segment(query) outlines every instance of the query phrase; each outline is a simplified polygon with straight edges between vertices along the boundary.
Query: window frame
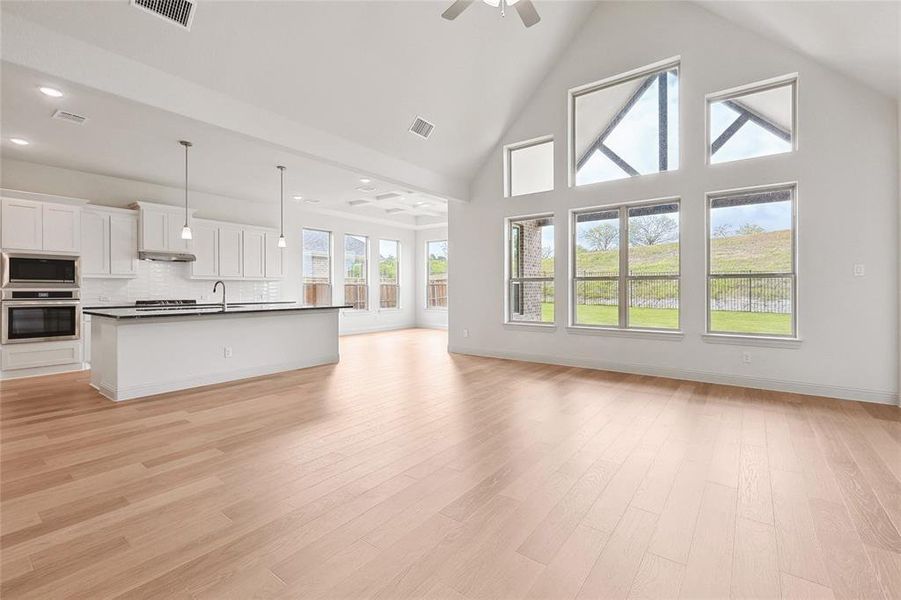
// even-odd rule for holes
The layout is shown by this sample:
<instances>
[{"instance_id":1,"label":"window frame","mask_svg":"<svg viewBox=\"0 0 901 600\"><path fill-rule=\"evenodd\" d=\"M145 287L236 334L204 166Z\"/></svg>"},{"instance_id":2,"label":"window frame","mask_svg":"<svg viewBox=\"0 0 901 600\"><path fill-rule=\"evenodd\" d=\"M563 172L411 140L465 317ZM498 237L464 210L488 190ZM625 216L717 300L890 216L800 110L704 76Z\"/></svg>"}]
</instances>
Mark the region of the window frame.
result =
<instances>
[{"instance_id":1,"label":"window frame","mask_svg":"<svg viewBox=\"0 0 901 600\"><path fill-rule=\"evenodd\" d=\"M632 332L682 335L682 317L683 313L682 286L683 245L682 240L682 201L680 196L673 196L604 205L576 208L569 210L569 241L570 263L568 273L569 312L568 327L576 330L618 332ZM629 209L676 203L678 208L679 230L678 244L679 272L676 276L629 275ZM577 216L586 212L618 212L619 236L619 247L618 276L577 276ZM677 327L673 329L630 326L628 313L631 287L629 283L634 280L674 280L678 282L678 316ZM617 281L618 325L599 325L580 323L576 322L576 285L582 281Z\"/></svg>"},{"instance_id":2,"label":"window frame","mask_svg":"<svg viewBox=\"0 0 901 600\"><path fill-rule=\"evenodd\" d=\"M306 279L307 275L303 270L304 262L303 254L305 253L303 237L306 231L327 234L328 238L327 244L328 272L328 277L329 303L331 303L334 297L334 289L333 252L334 254L333 241L334 235L332 231L310 227L301 227L301 267L302 277L301 283L302 289L307 283ZM304 290L304 301L306 295Z\"/></svg>"},{"instance_id":3,"label":"window frame","mask_svg":"<svg viewBox=\"0 0 901 600\"><path fill-rule=\"evenodd\" d=\"M556 150L555 140L553 135L546 135L527 140L510 144L504 146L503 161L504 185L504 198L511 198L546 193L554 191L556 182L555 164ZM517 151L534 147L549 143L553 144L551 168L552 172L552 184L551 189L513 195L513 153Z\"/></svg>"},{"instance_id":4,"label":"window frame","mask_svg":"<svg viewBox=\"0 0 901 600\"><path fill-rule=\"evenodd\" d=\"M782 183L738 188L705 193L705 200L705 336L715 338L729 338L751 340L799 341L798 288L798 186L797 182ZM792 326L792 333L788 335L765 333L759 334L738 332L716 331L711 329L711 319L710 296L712 279L737 278L747 277L747 275L735 274L711 274L711 239L710 224L711 202L716 199L750 193L762 193L764 192L790 190L792 201L791 257L792 273L754 273L754 277L765 278L791 278L792 308L791 316Z\"/></svg>"},{"instance_id":5,"label":"window frame","mask_svg":"<svg viewBox=\"0 0 901 600\"><path fill-rule=\"evenodd\" d=\"M571 88L567 91L567 169L568 187L586 187L613 182L633 179L635 175L617 179L600 181L576 185L577 170L576 143L576 98L585 95L650 75L675 69L679 77L679 104L676 116L679 136L679 167L658 172L638 175L638 177L644 177L679 171L683 163L682 122L681 115L683 105L681 91L681 54L635 69L599 80Z\"/></svg>"},{"instance_id":6,"label":"window frame","mask_svg":"<svg viewBox=\"0 0 901 600\"><path fill-rule=\"evenodd\" d=\"M379 248L377 269L379 274L379 304L378 311L383 312L396 311L401 310L401 267L402 245L399 239L378 238ZM396 252L396 260L397 264L396 271L396 284L387 284L396 286L396 306L392 307L381 307L381 286L383 285L381 281L381 241L392 242L395 244Z\"/></svg>"},{"instance_id":7,"label":"window frame","mask_svg":"<svg viewBox=\"0 0 901 600\"><path fill-rule=\"evenodd\" d=\"M344 234L343 257L342 264L346 264L343 270L343 282L346 294L347 276L346 266L347 250L347 239L350 237L363 238L365 245L363 257L364 259L364 269L363 269L365 292L364 297L366 301L366 308L350 308L344 309L348 312L358 313L371 311L370 286L370 277L369 270L371 266L370 253L370 236L346 232ZM346 297L343 304L347 304Z\"/></svg>"},{"instance_id":8,"label":"window frame","mask_svg":"<svg viewBox=\"0 0 901 600\"><path fill-rule=\"evenodd\" d=\"M705 124L704 145L705 165L710 166L716 166L758 159L763 159L782 156L795 153L798 149L799 77L798 72L747 84L708 94L705 97ZM774 154L747 157L721 162L713 162L713 153L711 147L714 140L710 140L711 132L711 106L716 103L787 86L791 86L792 96L791 150Z\"/></svg>"},{"instance_id":9,"label":"window frame","mask_svg":"<svg viewBox=\"0 0 901 600\"><path fill-rule=\"evenodd\" d=\"M430 271L430 262L429 245L433 243L442 243L449 244L448 238L437 238L435 239L425 240L423 248L424 250L424 278L425 282L424 289L424 310L431 311L440 311L447 312L448 306L429 306L428 290ZM448 244L447 257L449 267L449 257L450 253Z\"/></svg>"},{"instance_id":10,"label":"window frame","mask_svg":"<svg viewBox=\"0 0 901 600\"><path fill-rule=\"evenodd\" d=\"M556 251L557 239L557 225L554 213L540 213L510 217L505 218L505 260L504 325L552 328L556 327L557 318L556 301L556 277L557 255ZM536 220L543 218L550 219L554 227L554 274L549 277L513 277L513 253L511 247L513 228L517 222ZM549 322L541 321L520 321L512 318L512 300L511 295L512 285L517 282L521 284L528 282L550 282L554 284L554 320Z\"/></svg>"}]
</instances>

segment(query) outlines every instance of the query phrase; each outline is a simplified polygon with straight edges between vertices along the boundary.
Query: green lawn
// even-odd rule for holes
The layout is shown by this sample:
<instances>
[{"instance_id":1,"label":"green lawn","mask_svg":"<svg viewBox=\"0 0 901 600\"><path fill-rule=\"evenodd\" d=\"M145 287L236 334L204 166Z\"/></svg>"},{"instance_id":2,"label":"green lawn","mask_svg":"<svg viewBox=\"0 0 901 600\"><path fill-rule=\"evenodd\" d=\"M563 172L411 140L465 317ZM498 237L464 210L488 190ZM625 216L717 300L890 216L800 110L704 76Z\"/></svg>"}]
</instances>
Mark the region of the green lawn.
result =
<instances>
[{"instance_id":1,"label":"green lawn","mask_svg":"<svg viewBox=\"0 0 901 600\"><path fill-rule=\"evenodd\" d=\"M787 314L759 313L723 311L711 311L711 330L716 332L761 334L768 335L791 335L791 317ZM677 329L679 325L678 309L631 308L629 312L629 324L633 327L664 329ZM616 306L602 305L579 305L577 309L577 324L613 326L618 326L618 310ZM546 302L542 307L542 321L554 323L554 305Z\"/></svg>"}]
</instances>

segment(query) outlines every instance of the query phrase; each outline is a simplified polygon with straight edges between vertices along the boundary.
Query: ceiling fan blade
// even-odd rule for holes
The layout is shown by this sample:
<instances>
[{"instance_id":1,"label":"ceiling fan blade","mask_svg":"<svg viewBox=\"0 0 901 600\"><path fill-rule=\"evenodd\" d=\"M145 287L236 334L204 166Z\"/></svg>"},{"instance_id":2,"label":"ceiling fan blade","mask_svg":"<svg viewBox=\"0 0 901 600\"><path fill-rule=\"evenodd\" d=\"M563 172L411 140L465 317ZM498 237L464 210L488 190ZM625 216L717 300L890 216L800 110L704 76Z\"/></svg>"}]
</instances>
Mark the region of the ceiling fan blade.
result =
<instances>
[{"instance_id":1,"label":"ceiling fan blade","mask_svg":"<svg viewBox=\"0 0 901 600\"><path fill-rule=\"evenodd\" d=\"M531 0L519 0L514 6L524 24L527 28L536 24L541 20Z\"/></svg>"},{"instance_id":2,"label":"ceiling fan blade","mask_svg":"<svg viewBox=\"0 0 901 600\"><path fill-rule=\"evenodd\" d=\"M453 20L457 17L467 8L472 4L474 0L456 0L448 9L443 12L441 16L445 19L449 20Z\"/></svg>"}]
</instances>

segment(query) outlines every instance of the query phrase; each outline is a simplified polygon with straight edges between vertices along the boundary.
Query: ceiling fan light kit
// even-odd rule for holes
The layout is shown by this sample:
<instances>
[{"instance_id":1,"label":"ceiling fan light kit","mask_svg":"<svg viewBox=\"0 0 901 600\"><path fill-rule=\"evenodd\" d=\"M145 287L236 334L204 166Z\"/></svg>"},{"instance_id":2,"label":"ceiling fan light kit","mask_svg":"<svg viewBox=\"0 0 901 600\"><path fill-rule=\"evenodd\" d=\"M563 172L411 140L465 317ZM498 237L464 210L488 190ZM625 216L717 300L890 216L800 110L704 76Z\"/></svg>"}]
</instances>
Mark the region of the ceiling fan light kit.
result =
<instances>
[{"instance_id":1,"label":"ceiling fan light kit","mask_svg":"<svg viewBox=\"0 0 901 600\"><path fill-rule=\"evenodd\" d=\"M536 24L541 20L531 0L481 0L486 4L495 8L500 8L501 15L505 16L507 7L514 7L521 19L523 23L527 28ZM473 0L456 0L441 16L445 19L450 20L454 20L467 8L475 1Z\"/></svg>"}]
</instances>

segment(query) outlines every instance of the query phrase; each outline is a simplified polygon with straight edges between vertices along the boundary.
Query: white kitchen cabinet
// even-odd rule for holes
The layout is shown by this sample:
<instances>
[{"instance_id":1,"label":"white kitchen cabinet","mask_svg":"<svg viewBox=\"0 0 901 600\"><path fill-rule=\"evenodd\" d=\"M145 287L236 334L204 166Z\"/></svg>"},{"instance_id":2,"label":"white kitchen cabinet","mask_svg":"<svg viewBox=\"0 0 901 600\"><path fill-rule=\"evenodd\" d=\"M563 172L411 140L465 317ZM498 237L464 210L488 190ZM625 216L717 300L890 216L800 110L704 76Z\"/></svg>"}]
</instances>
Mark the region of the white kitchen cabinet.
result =
<instances>
[{"instance_id":1,"label":"white kitchen cabinet","mask_svg":"<svg viewBox=\"0 0 901 600\"><path fill-rule=\"evenodd\" d=\"M164 251L168 250L168 244L169 232L168 228L169 216L169 212L145 209L141 211L140 224L139 249L147 251Z\"/></svg>"},{"instance_id":2,"label":"white kitchen cabinet","mask_svg":"<svg viewBox=\"0 0 901 600\"><path fill-rule=\"evenodd\" d=\"M271 279L284 277L284 249L278 247L279 234L276 232L265 232L265 246L266 250L265 261L265 277Z\"/></svg>"},{"instance_id":3,"label":"white kitchen cabinet","mask_svg":"<svg viewBox=\"0 0 901 600\"><path fill-rule=\"evenodd\" d=\"M91 333L91 315L83 315L82 320L81 336L83 344L82 362L87 363L91 363L91 340L92 342Z\"/></svg>"},{"instance_id":4,"label":"white kitchen cabinet","mask_svg":"<svg viewBox=\"0 0 901 600\"><path fill-rule=\"evenodd\" d=\"M0 243L5 250L42 251L77 254L80 250L81 236L80 232L81 220L81 207L74 205L5 198L2 202L2 239Z\"/></svg>"},{"instance_id":5,"label":"white kitchen cabinet","mask_svg":"<svg viewBox=\"0 0 901 600\"><path fill-rule=\"evenodd\" d=\"M243 274L242 228L238 227L220 226L219 231L219 276L229 278L240 278Z\"/></svg>"},{"instance_id":6,"label":"white kitchen cabinet","mask_svg":"<svg viewBox=\"0 0 901 600\"><path fill-rule=\"evenodd\" d=\"M56 252L79 253L81 241L80 225L81 227L81 208L77 206L45 203L42 208L42 215L43 221L42 226L43 250Z\"/></svg>"},{"instance_id":7,"label":"white kitchen cabinet","mask_svg":"<svg viewBox=\"0 0 901 600\"><path fill-rule=\"evenodd\" d=\"M196 278L209 278L218 277L219 273L219 228L218 224L195 219L192 226L193 234L193 249L196 259L191 265L192 276Z\"/></svg>"},{"instance_id":8,"label":"white kitchen cabinet","mask_svg":"<svg viewBox=\"0 0 901 600\"><path fill-rule=\"evenodd\" d=\"M85 208L81 217L82 247L82 277L105 278L135 277L137 272L138 218L134 212L117 209L100 210L91 208Z\"/></svg>"},{"instance_id":9,"label":"white kitchen cabinet","mask_svg":"<svg viewBox=\"0 0 901 600\"><path fill-rule=\"evenodd\" d=\"M82 235L81 272L83 277L100 277L108 275L110 271L109 228L109 214L87 210L82 213L82 224L81 229Z\"/></svg>"},{"instance_id":10,"label":"white kitchen cabinet","mask_svg":"<svg viewBox=\"0 0 901 600\"><path fill-rule=\"evenodd\" d=\"M2 248L13 250L42 250L43 222L43 203L29 200L9 199L3 198L2 203L2 235Z\"/></svg>"},{"instance_id":11,"label":"white kitchen cabinet","mask_svg":"<svg viewBox=\"0 0 901 600\"><path fill-rule=\"evenodd\" d=\"M245 229L243 232L243 276L246 278L261 278L265 277L265 258L266 254L265 243L265 232L263 231Z\"/></svg>"},{"instance_id":12,"label":"white kitchen cabinet","mask_svg":"<svg viewBox=\"0 0 901 600\"><path fill-rule=\"evenodd\" d=\"M110 274L116 276L136 276L138 259L137 251L138 243L138 219L136 214L111 214L109 220L110 244Z\"/></svg>"}]
</instances>

